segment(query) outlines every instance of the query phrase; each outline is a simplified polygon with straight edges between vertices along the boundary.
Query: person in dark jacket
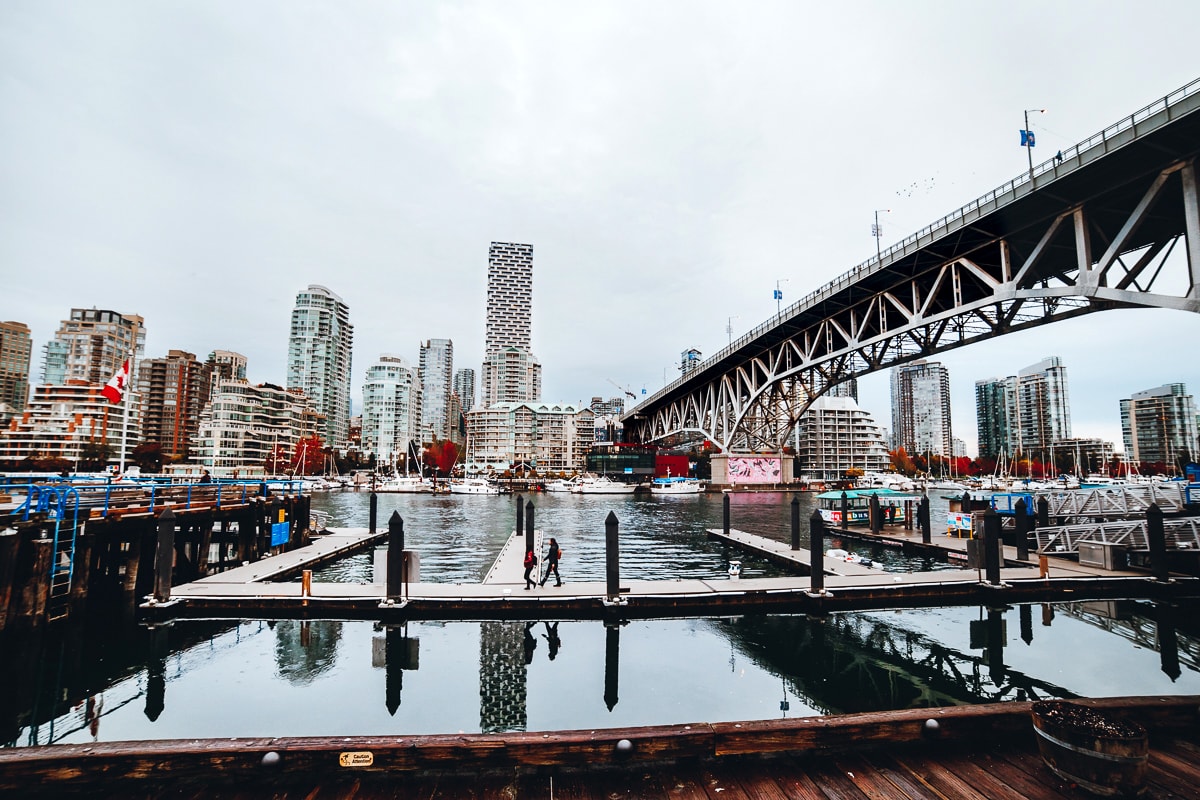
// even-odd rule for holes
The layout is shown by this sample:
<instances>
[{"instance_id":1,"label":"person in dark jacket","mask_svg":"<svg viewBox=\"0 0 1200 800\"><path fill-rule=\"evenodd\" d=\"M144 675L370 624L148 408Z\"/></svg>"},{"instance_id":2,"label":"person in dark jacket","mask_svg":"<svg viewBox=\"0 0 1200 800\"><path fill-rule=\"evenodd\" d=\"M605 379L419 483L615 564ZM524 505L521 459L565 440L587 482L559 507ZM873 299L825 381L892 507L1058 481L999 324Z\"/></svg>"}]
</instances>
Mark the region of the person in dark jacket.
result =
<instances>
[{"instance_id":1,"label":"person in dark jacket","mask_svg":"<svg viewBox=\"0 0 1200 800\"><path fill-rule=\"evenodd\" d=\"M556 586L561 586L562 583L558 568L560 552L559 547L555 538L551 537L545 558L546 566L546 570L540 582L540 586L544 586L552 571L556 581Z\"/></svg>"},{"instance_id":2,"label":"person in dark jacket","mask_svg":"<svg viewBox=\"0 0 1200 800\"><path fill-rule=\"evenodd\" d=\"M537 564L537 559L532 549L528 549L525 554L524 559L524 579L526 584L525 589L530 590L535 583L532 574Z\"/></svg>"}]
</instances>

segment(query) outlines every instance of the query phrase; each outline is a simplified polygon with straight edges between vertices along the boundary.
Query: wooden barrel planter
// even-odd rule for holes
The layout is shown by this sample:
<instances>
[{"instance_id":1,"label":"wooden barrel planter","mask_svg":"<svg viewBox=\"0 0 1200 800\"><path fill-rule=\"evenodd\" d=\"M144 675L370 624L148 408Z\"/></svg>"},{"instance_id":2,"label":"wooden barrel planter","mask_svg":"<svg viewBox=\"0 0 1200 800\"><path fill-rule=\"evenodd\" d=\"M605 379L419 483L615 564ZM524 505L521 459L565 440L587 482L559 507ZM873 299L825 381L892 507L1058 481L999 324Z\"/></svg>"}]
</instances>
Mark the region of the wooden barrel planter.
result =
<instances>
[{"instance_id":1,"label":"wooden barrel planter","mask_svg":"<svg viewBox=\"0 0 1200 800\"><path fill-rule=\"evenodd\" d=\"M1119 719L1090 707L1065 701L1041 701L1032 704L1032 716L1039 750L1047 766L1057 775L1094 794L1102 796L1133 797L1140 795L1144 788L1148 755L1148 737L1145 728L1135 722Z\"/></svg>"}]
</instances>

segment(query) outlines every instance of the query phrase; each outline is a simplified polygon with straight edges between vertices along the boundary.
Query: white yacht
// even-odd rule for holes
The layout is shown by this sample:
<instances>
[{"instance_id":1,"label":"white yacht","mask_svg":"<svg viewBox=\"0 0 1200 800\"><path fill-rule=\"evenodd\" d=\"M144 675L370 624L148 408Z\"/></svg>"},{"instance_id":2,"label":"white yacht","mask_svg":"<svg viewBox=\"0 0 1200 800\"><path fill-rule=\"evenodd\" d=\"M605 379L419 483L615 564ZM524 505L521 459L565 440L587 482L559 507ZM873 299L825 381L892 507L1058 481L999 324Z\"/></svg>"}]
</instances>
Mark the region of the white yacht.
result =
<instances>
[{"instance_id":1,"label":"white yacht","mask_svg":"<svg viewBox=\"0 0 1200 800\"><path fill-rule=\"evenodd\" d=\"M651 494L662 495L695 495L701 493L704 485L702 481L698 479L682 477L668 477L664 478L655 478L651 484L650 488Z\"/></svg>"},{"instance_id":2,"label":"white yacht","mask_svg":"<svg viewBox=\"0 0 1200 800\"><path fill-rule=\"evenodd\" d=\"M384 481L376 486L375 492L392 493L428 493L433 491L432 483L420 476L412 475L408 476L397 476Z\"/></svg>"},{"instance_id":3,"label":"white yacht","mask_svg":"<svg viewBox=\"0 0 1200 800\"><path fill-rule=\"evenodd\" d=\"M615 481L605 476L586 475L580 477L576 484L570 491L577 494L633 494L636 490L636 484Z\"/></svg>"},{"instance_id":4,"label":"white yacht","mask_svg":"<svg viewBox=\"0 0 1200 800\"><path fill-rule=\"evenodd\" d=\"M544 491L549 492L557 492L562 493L571 491L578 481L577 477L569 479L559 479L548 481L544 485Z\"/></svg>"},{"instance_id":5,"label":"white yacht","mask_svg":"<svg viewBox=\"0 0 1200 800\"><path fill-rule=\"evenodd\" d=\"M498 487L482 478L467 478L460 480L453 480L449 482L449 492L452 494L472 494L497 495L502 492Z\"/></svg>"}]
</instances>

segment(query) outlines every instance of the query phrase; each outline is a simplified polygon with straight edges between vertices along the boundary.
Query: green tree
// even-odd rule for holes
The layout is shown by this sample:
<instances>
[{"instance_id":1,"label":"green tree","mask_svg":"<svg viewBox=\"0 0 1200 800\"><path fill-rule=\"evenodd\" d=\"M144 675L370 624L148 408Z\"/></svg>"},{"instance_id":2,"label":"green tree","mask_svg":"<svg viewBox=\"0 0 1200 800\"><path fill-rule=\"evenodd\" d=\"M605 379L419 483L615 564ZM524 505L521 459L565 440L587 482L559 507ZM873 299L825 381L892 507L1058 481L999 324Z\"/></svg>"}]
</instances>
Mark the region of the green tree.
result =
<instances>
[{"instance_id":1,"label":"green tree","mask_svg":"<svg viewBox=\"0 0 1200 800\"><path fill-rule=\"evenodd\" d=\"M107 444L100 442L93 441L85 444L80 448L79 468L84 471L101 471L106 468L111 452Z\"/></svg>"}]
</instances>

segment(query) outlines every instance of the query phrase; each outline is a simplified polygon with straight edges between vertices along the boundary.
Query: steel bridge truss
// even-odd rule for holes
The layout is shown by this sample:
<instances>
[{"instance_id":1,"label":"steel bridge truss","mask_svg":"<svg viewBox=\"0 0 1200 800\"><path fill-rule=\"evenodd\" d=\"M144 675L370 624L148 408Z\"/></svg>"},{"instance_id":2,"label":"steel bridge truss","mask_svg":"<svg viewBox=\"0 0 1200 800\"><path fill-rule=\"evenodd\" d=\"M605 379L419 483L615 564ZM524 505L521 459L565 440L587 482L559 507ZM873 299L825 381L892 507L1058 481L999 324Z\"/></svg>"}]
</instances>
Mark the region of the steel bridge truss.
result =
<instances>
[{"instance_id":1,"label":"steel bridge truss","mask_svg":"<svg viewBox=\"0 0 1200 800\"><path fill-rule=\"evenodd\" d=\"M636 441L648 442L674 438L707 438L724 451L755 452L780 450L803 414L828 388L853 378L1006 334L1104 310L1124 308L1156 308L1200 312L1200 202L1194 155L1115 189L1093 191L1088 199L1053 210L1054 183L1022 199L1032 204L1043 196L1048 215L1008 231L1019 215L994 211L883 265L862 269L827 287L769 331L727 357L626 422Z\"/></svg>"}]
</instances>

